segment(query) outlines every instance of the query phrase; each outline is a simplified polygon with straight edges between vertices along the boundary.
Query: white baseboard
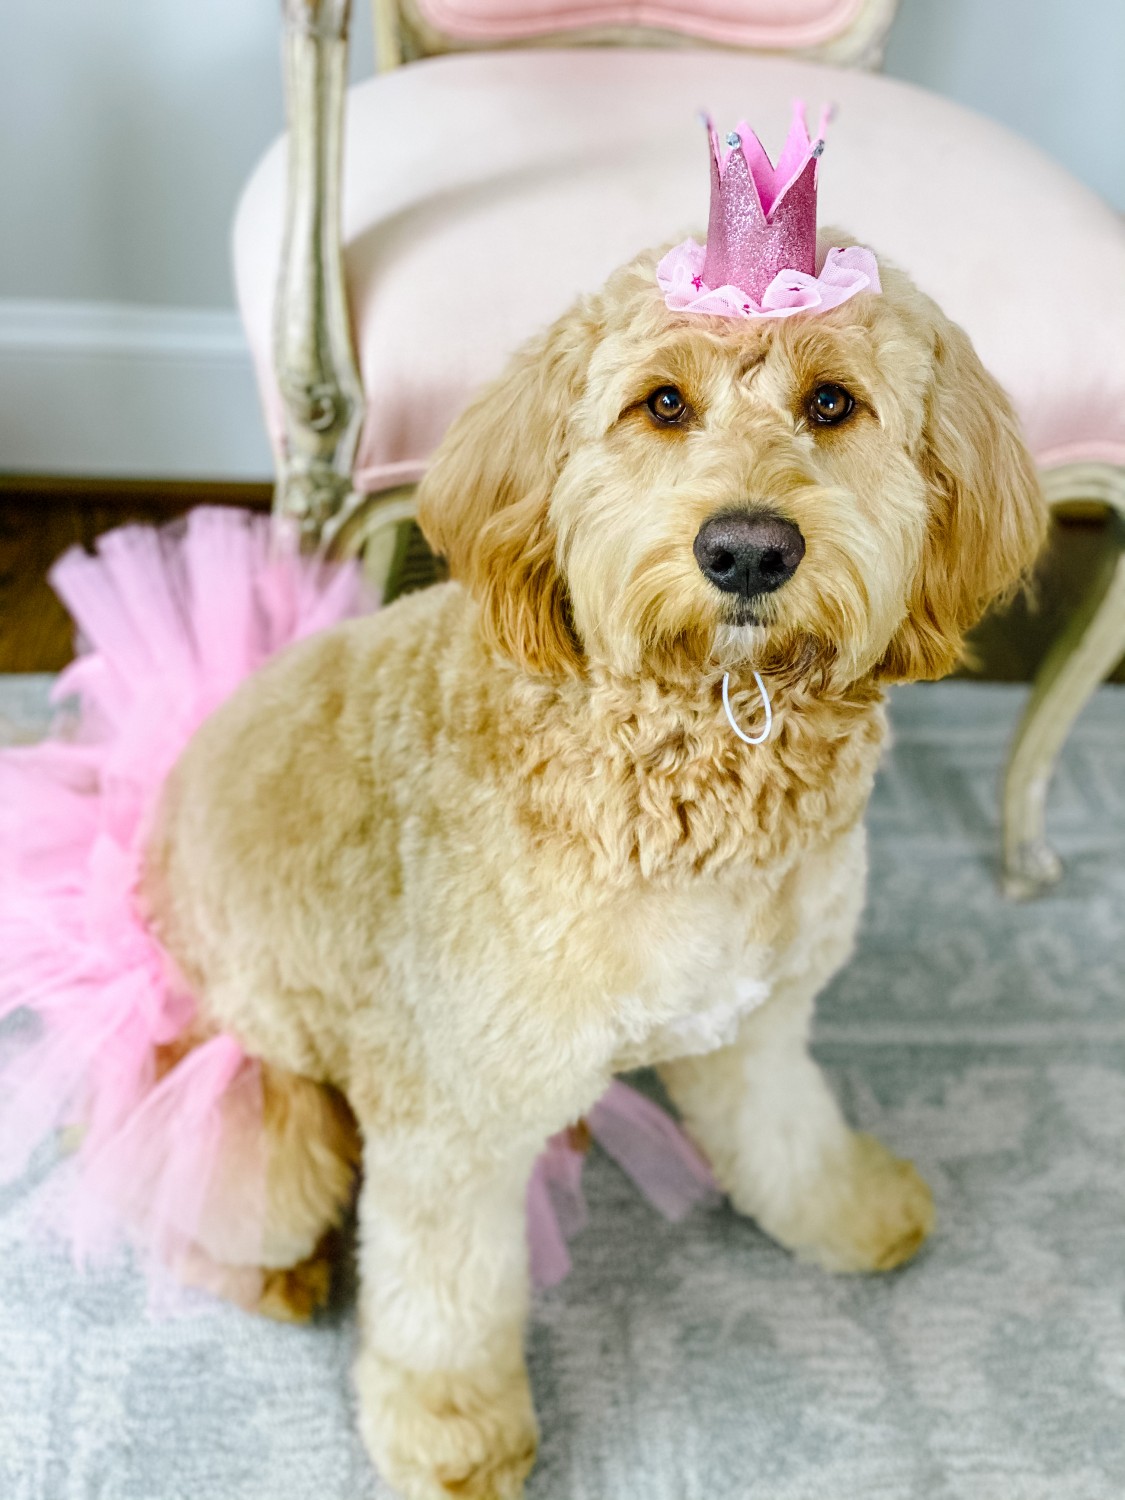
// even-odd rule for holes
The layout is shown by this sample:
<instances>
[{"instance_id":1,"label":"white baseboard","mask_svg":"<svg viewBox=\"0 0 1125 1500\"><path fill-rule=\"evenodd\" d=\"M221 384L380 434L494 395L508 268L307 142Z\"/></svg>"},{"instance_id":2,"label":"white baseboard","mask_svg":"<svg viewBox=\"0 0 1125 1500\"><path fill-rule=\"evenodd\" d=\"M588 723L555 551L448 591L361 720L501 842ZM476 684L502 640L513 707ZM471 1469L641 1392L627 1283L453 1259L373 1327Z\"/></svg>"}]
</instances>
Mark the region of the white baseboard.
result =
<instances>
[{"instance_id":1,"label":"white baseboard","mask_svg":"<svg viewBox=\"0 0 1125 1500\"><path fill-rule=\"evenodd\" d=\"M273 465L260 411L250 355L235 311L134 306L121 304L0 299L0 470L12 473L125 477L265 480L271 478Z\"/></svg>"}]
</instances>

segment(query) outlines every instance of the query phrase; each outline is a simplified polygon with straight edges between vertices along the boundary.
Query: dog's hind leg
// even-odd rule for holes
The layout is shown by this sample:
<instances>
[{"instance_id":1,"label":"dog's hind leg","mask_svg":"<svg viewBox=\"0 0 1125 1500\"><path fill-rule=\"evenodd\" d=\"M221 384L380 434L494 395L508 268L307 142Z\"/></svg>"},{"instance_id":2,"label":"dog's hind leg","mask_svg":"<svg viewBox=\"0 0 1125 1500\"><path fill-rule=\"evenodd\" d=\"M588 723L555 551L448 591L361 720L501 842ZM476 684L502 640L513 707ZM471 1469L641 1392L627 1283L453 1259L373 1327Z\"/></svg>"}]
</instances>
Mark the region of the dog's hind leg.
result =
<instances>
[{"instance_id":1,"label":"dog's hind leg","mask_svg":"<svg viewBox=\"0 0 1125 1500\"><path fill-rule=\"evenodd\" d=\"M328 1299L338 1229L353 1198L360 1154L359 1134L349 1107L335 1090L295 1073L263 1064L244 1086L235 1086L225 1102L219 1153L193 1247L177 1263L174 1270L184 1282L218 1293L251 1310L288 1321L304 1321Z\"/></svg>"}]
</instances>

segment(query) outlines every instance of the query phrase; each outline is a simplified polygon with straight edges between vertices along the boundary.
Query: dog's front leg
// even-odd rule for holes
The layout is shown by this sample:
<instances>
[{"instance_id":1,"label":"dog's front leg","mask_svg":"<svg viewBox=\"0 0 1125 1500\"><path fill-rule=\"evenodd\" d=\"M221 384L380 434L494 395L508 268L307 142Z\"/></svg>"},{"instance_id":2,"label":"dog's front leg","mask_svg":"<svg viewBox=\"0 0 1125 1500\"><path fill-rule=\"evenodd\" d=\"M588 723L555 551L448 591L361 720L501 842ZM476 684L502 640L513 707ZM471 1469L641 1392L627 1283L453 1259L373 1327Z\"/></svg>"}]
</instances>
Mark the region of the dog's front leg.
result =
<instances>
[{"instance_id":1,"label":"dog's front leg","mask_svg":"<svg viewBox=\"0 0 1125 1500\"><path fill-rule=\"evenodd\" d=\"M873 1137L850 1130L820 1068L808 1054L807 1039L814 998L806 985L795 983L783 989L743 1022L737 1042L712 1053L664 1065L660 1072L691 1133L708 1156L719 1181L737 1209L753 1217L777 1242L832 1271L889 1270L914 1255L933 1225L933 1207L929 1189L910 1163L895 1157Z\"/></svg>"},{"instance_id":2,"label":"dog's front leg","mask_svg":"<svg viewBox=\"0 0 1125 1500\"><path fill-rule=\"evenodd\" d=\"M362 1435L379 1470L409 1500L515 1500L534 1461L537 1431L524 1361L523 1338L529 1297L525 1207L526 1185L539 1144L475 1139L463 1124L367 1130L360 1207L361 1347L355 1370Z\"/></svg>"}]
</instances>

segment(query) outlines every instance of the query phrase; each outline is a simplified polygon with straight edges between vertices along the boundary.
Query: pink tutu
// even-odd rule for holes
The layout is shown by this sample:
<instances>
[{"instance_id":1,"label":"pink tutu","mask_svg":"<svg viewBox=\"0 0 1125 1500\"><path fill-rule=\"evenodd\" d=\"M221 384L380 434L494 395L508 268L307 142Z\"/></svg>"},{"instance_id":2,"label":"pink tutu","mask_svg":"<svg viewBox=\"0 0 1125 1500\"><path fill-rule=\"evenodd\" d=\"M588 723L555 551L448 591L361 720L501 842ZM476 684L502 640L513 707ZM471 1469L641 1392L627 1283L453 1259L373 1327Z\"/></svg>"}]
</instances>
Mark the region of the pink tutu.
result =
<instances>
[{"instance_id":1,"label":"pink tutu","mask_svg":"<svg viewBox=\"0 0 1125 1500\"><path fill-rule=\"evenodd\" d=\"M6 1035L0 1090L0 1176L16 1176L42 1138L62 1126L79 1126L68 1229L78 1255L104 1248L121 1234L166 1262L189 1248L204 1205L219 1139L221 1105L231 1089L255 1089L255 1064L229 1034L212 1037L158 1077L158 1056L190 1029L197 1009L137 912L135 893L140 851L159 788L195 729L249 674L286 645L370 608L358 566L331 567L298 553L265 519L230 510L200 509L180 525L159 531L133 526L102 537L96 557L74 550L57 563L51 581L78 623L83 652L57 680L52 699L67 707L56 734L39 745L0 751L0 1020L23 1009L37 1017L35 1036ZM616 1082L590 1115L591 1132L660 1210L673 1220L714 1189L706 1166L665 1112ZM528 1193L532 1270L541 1285L561 1280L569 1266L565 1242L585 1221L580 1184L583 1155L568 1134L553 1139L537 1166Z\"/></svg>"}]
</instances>

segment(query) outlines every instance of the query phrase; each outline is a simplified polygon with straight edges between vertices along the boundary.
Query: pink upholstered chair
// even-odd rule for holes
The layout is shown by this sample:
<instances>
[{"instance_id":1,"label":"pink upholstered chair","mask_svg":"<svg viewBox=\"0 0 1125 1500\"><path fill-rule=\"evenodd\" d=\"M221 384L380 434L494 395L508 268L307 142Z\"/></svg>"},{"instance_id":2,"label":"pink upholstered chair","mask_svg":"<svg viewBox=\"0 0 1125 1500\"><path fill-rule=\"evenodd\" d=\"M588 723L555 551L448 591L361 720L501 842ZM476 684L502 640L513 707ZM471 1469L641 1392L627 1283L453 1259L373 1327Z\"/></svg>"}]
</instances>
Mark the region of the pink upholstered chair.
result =
<instances>
[{"instance_id":1,"label":"pink upholstered chair","mask_svg":"<svg viewBox=\"0 0 1125 1500\"><path fill-rule=\"evenodd\" d=\"M698 231L707 218L707 182L697 109L783 131L793 96L839 106L821 191L821 222L845 227L911 273L971 335L985 362L1013 395L1051 502L1094 501L1115 509L1125 537L1125 226L1109 208L1038 151L992 122L932 94L862 71L877 64L898 0L384 0L375 0L380 75L343 94L348 0L285 0L292 152L279 140L250 180L234 232L238 289L279 467L278 503L325 543L345 550L365 539L373 569L385 581L394 571L413 489L444 429L473 389L499 371L508 353L639 248ZM1079 710L1125 649L1125 551L1110 580L1041 672L1011 756L1004 799L1006 883L1013 894L1028 895L1057 879L1058 862L1044 840L1044 801L1054 760Z\"/></svg>"}]
</instances>

